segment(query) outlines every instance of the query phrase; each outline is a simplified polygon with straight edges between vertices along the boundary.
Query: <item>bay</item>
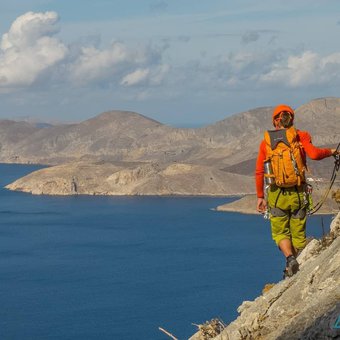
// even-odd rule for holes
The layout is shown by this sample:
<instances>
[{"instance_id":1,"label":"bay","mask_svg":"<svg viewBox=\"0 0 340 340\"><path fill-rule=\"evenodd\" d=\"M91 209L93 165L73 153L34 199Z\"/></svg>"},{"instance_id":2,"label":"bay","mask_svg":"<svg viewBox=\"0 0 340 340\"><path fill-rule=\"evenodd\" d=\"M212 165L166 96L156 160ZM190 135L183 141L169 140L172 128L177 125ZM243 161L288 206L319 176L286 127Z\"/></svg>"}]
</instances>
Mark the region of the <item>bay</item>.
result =
<instances>
[{"instance_id":1,"label":"bay","mask_svg":"<svg viewBox=\"0 0 340 340\"><path fill-rule=\"evenodd\" d=\"M282 256L271 239L269 223L259 216L217 212L211 209L235 198L179 197L33 196L29 194L7 191L3 186L20 177L42 167L34 165L12 165L0 164L0 273L0 339L167 339L158 329L160 325L181 339L186 339L197 330L191 323L201 323L218 316L228 323L237 316L236 308L245 300L251 300L257 297L266 283L277 282L281 279L284 262ZM317 216L309 219L308 234L317 237L322 236L321 217ZM324 216L324 224L328 227L331 216Z\"/></svg>"}]
</instances>

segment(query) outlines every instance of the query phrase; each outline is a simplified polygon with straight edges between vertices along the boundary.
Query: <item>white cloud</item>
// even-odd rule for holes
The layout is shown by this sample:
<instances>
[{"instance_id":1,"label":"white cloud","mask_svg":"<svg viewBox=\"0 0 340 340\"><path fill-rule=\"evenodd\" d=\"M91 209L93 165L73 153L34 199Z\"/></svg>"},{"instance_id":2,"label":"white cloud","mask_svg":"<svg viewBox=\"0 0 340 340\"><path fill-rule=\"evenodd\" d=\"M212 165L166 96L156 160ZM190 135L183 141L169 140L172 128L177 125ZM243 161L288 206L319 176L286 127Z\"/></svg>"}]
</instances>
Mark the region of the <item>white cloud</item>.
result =
<instances>
[{"instance_id":1,"label":"white cloud","mask_svg":"<svg viewBox=\"0 0 340 340\"><path fill-rule=\"evenodd\" d=\"M150 70L148 69L138 69L128 74L122 79L121 84L127 86L135 85L140 83L146 80L150 72Z\"/></svg>"},{"instance_id":2,"label":"white cloud","mask_svg":"<svg viewBox=\"0 0 340 340\"><path fill-rule=\"evenodd\" d=\"M210 64L206 64L194 62L189 66L191 75L203 82L206 87L208 82L218 88L227 90L234 89L244 90L258 88L272 88L274 84L278 89L283 88L306 88L310 86L340 86L340 53L338 52L323 56L317 53L311 51L307 51L296 54L288 54L286 51L280 50L275 51L230 53L228 56L218 58L215 60L209 60Z\"/></svg>"},{"instance_id":3,"label":"white cloud","mask_svg":"<svg viewBox=\"0 0 340 340\"><path fill-rule=\"evenodd\" d=\"M147 83L152 86L156 86L161 84L163 80L170 70L170 66L167 64L162 64L151 69L148 68L144 69L140 68L124 76L121 82L122 85L127 86L137 85L143 83L143 84Z\"/></svg>"},{"instance_id":4,"label":"white cloud","mask_svg":"<svg viewBox=\"0 0 340 340\"><path fill-rule=\"evenodd\" d=\"M7 33L3 34L0 47L0 88L2 93L34 85L38 80L45 82L44 85L55 84L63 85L67 83L77 86L86 87L95 84L115 86L130 86L140 84L151 86L160 85L168 70L167 66L162 64L162 56L163 50L153 48L149 46L140 47L136 50L130 48L122 42L114 42L110 46L102 48L98 45L86 42L70 44L68 47L55 36L59 32L58 21L58 14L54 12L38 13L28 12L15 20Z\"/></svg>"},{"instance_id":5,"label":"white cloud","mask_svg":"<svg viewBox=\"0 0 340 340\"><path fill-rule=\"evenodd\" d=\"M161 84L164 78L170 69L168 65L162 64L162 51L155 50L150 47L136 51L127 48L124 44L116 42L111 47L101 50L92 46L81 49L80 53L68 64L68 76L71 81L76 84L81 85L96 83L107 83L125 86L143 85L156 86Z\"/></svg>"},{"instance_id":6,"label":"white cloud","mask_svg":"<svg viewBox=\"0 0 340 340\"><path fill-rule=\"evenodd\" d=\"M157 85L161 84L163 80L169 72L171 68L170 65L166 64L161 64L153 69L150 75L150 81L151 85Z\"/></svg>"},{"instance_id":7,"label":"white cloud","mask_svg":"<svg viewBox=\"0 0 340 340\"><path fill-rule=\"evenodd\" d=\"M323 57L318 54L311 51L306 51L299 55L288 56L286 60L282 60L278 63L271 64L271 69L268 73L264 74L260 77L260 81L266 83L286 84L286 86L295 87L303 87L312 85L339 84L340 80L340 53L334 53Z\"/></svg>"},{"instance_id":8,"label":"white cloud","mask_svg":"<svg viewBox=\"0 0 340 340\"><path fill-rule=\"evenodd\" d=\"M54 12L38 13L28 12L15 20L11 26L9 31L2 36L0 52L0 86L4 88L18 87L27 86L33 84L42 73L52 66L64 59L67 53L67 47L57 39L52 36L58 32L57 21L58 23L58 15Z\"/></svg>"},{"instance_id":9,"label":"white cloud","mask_svg":"<svg viewBox=\"0 0 340 340\"><path fill-rule=\"evenodd\" d=\"M96 81L101 81L109 79L114 75L121 64L129 62L129 53L126 47L120 43L113 43L112 46L107 49L101 50L92 46L88 47L82 47L80 53L73 62L69 65L70 77L71 80L77 83L87 84Z\"/></svg>"},{"instance_id":10,"label":"white cloud","mask_svg":"<svg viewBox=\"0 0 340 340\"><path fill-rule=\"evenodd\" d=\"M13 23L8 33L5 33L2 38L1 45L1 50L6 50L14 47L18 48L27 47L35 43L38 39L43 37L47 35L51 35L56 34L59 30L58 26L56 25L58 21L58 16L56 12L52 12L38 13L29 12L17 18Z\"/></svg>"},{"instance_id":11,"label":"white cloud","mask_svg":"<svg viewBox=\"0 0 340 340\"><path fill-rule=\"evenodd\" d=\"M194 60L190 63L176 71L176 75L177 79L172 83L188 91L190 87L196 93L210 89L224 93L231 91L280 91L294 89L309 89L312 85L314 90L323 93L328 89L333 89L340 86L340 53L334 53L323 56L317 53L311 51L307 51L300 53L292 53L281 49L272 51L263 51L231 53L225 56L207 60Z\"/></svg>"},{"instance_id":12,"label":"white cloud","mask_svg":"<svg viewBox=\"0 0 340 340\"><path fill-rule=\"evenodd\" d=\"M281 55L269 51L263 52L251 52L243 51L236 53L230 53L228 56L218 59L215 66L209 66L209 68L213 68L215 73L216 81L215 83L220 87L224 87L226 89L241 89L239 90L250 88L259 85L258 82L261 75L271 71L271 66Z\"/></svg>"}]
</instances>

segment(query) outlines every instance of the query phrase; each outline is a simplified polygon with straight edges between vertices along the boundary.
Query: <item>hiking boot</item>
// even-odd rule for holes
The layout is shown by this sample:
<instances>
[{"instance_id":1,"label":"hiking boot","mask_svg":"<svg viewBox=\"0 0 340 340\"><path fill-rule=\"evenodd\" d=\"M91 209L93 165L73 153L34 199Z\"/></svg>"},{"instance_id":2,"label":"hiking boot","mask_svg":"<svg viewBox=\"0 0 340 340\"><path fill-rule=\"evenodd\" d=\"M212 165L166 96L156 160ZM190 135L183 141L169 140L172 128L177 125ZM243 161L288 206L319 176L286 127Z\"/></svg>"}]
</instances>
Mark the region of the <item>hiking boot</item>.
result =
<instances>
[{"instance_id":1,"label":"hiking boot","mask_svg":"<svg viewBox=\"0 0 340 340\"><path fill-rule=\"evenodd\" d=\"M296 274L299 269L299 265L296 259L293 255L291 255L287 257L286 262L286 268L284 271L284 278L294 276L292 275Z\"/></svg>"},{"instance_id":2,"label":"hiking boot","mask_svg":"<svg viewBox=\"0 0 340 340\"><path fill-rule=\"evenodd\" d=\"M283 271L283 279L286 279L288 276L287 270L285 268Z\"/></svg>"}]
</instances>

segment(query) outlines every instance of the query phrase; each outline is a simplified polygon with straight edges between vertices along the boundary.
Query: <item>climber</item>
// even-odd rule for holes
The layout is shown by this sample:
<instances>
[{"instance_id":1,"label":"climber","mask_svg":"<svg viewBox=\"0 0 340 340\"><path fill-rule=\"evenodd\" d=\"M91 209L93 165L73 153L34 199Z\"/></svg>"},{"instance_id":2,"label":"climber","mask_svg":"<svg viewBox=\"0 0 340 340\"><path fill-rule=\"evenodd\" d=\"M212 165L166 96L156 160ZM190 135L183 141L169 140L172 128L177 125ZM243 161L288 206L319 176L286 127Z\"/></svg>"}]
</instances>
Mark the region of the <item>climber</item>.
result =
<instances>
[{"instance_id":1,"label":"climber","mask_svg":"<svg viewBox=\"0 0 340 340\"><path fill-rule=\"evenodd\" d=\"M255 171L257 198L257 211L264 213L269 213L271 224L272 237L287 260L283 277L292 276L300 269L296 257L306 245L306 210L308 203L306 196L307 185L305 180L306 160L306 153L311 159L318 160L340 153L335 149L317 148L312 144L309 132L296 130L293 124L295 114L293 109L286 105L279 105L273 110L272 120L275 130L265 132L264 139L260 145Z\"/></svg>"}]
</instances>

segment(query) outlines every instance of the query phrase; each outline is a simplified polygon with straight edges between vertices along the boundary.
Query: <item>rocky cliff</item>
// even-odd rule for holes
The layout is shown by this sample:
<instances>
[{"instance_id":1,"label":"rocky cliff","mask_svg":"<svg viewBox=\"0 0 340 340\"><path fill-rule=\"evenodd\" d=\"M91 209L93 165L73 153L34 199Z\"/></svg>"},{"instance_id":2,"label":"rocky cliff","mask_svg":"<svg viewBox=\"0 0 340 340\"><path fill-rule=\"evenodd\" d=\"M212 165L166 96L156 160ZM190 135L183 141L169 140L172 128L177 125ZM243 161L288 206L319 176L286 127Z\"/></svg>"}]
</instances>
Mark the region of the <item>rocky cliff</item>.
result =
<instances>
[{"instance_id":1,"label":"rocky cliff","mask_svg":"<svg viewBox=\"0 0 340 340\"><path fill-rule=\"evenodd\" d=\"M282 340L291 339L340 339L340 333L340 212L332 221L330 234L322 240L312 240L303 251L298 258L300 265L300 271L292 277L279 282L253 301L245 301L238 309L239 317L224 328L222 332L213 339L220 340L267 340L278 339ZM209 338L202 336L202 332L198 332L189 340L200 340Z\"/></svg>"}]
</instances>

